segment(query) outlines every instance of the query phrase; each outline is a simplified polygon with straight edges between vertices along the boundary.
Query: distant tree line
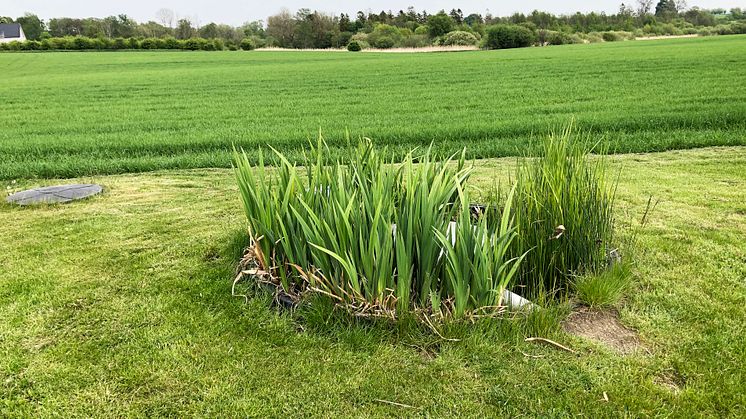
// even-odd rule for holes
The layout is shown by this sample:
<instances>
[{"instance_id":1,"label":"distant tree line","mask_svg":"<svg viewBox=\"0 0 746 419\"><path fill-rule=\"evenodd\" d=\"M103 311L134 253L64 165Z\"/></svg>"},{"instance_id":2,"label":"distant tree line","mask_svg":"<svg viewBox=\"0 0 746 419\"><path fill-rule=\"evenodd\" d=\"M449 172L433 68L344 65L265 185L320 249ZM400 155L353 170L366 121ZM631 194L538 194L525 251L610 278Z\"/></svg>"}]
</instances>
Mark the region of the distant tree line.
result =
<instances>
[{"instance_id":1,"label":"distant tree line","mask_svg":"<svg viewBox=\"0 0 746 419\"><path fill-rule=\"evenodd\" d=\"M688 8L684 0L639 0L633 5L621 4L619 10L612 14L594 12L557 15L536 10L529 14L518 13L503 17L474 13L466 14L460 9L442 10L434 14L409 8L395 13L391 11L333 15L303 8L294 13L284 9L262 21L252 21L238 27L215 23L200 26L187 18L179 18L169 9L160 9L151 21L139 23L124 14L102 18L52 18L46 23L33 13L16 18L0 17L0 23L20 23L31 44L27 45L0 44L3 49L127 49L132 48L153 49L253 49L258 47L303 48L338 48L347 46L351 50L368 48L419 47L434 45L478 45L488 48L610 41L646 36L694 34L705 35L746 33L746 13L738 7L731 10Z\"/></svg>"}]
</instances>

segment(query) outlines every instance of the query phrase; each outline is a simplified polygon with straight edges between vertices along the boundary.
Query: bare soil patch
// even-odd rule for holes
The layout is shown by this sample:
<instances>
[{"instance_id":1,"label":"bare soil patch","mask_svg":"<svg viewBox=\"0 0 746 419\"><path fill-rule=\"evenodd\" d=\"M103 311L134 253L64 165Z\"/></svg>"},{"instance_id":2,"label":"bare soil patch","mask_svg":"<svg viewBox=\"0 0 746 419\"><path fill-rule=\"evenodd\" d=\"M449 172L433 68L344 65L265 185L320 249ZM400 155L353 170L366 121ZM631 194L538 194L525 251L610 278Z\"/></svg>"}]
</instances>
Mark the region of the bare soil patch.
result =
<instances>
[{"instance_id":1,"label":"bare soil patch","mask_svg":"<svg viewBox=\"0 0 746 419\"><path fill-rule=\"evenodd\" d=\"M657 385L669 391L674 394L680 393L682 389L686 384L686 382L684 378L679 375L676 371L666 371L652 380Z\"/></svg>"},{"instance_id":2,"label":"bare soil patch","mask_svg":"<svg viewBox=\"0 0 746 419\"><path fill-rule=\"evenodd\" d=\"M618 314L614 311L601 311L584 309L570 314L563 324L563 329L568 333L588 339L602 344L622 354L628 354L633 353L643 348L635 331L623 325L618 318Z\"/></svg>"},{"instance_id":3,"label":"bare soil patch","mask_svg":"<svg viewBox=\"0 0 746 419\"><path fill-rule=\"evenodd\" d=\"M685 35L668 35L652 36L648 36L635 38L635 40L655 40L666 39L687 38L692 38L700 36L697 34L687 34Z\"/></svg>"}]
</instances>

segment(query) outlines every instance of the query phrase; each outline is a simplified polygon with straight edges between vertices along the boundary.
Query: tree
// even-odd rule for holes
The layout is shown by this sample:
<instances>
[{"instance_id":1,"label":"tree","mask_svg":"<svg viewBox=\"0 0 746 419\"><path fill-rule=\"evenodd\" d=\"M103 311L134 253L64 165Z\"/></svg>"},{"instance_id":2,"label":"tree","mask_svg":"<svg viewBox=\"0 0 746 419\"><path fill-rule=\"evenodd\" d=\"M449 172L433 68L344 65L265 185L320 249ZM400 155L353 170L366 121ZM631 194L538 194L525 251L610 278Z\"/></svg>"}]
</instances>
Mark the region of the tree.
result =
<instances>
[{"instance_id":1,"label":"tree","mask_svg":"<svg viewBox=\"0 0 746 419\"><path fill-rule=\"evenodd\" d=\"M441 10L438 14L428 17L428 21L429 35L434 38L445 34L452 31L454 26L454 22L453 18L448 15L443 11Z\"/></svg>"},{"instance_id":2,"label":"tree","mask_svg":"<svg viewBox=\"0 0 746 419\"><path fill-rule=\"evenodd\" d=\"M95 18L87 18L82 20L82 30L80 34L86 37L93 38L97 38L105 36L103 21L99 19Z\"/></svg>"},{"instance_id":3,"label":"tree","mask_svg":"<svg viewBox=\"0 0 746 419\"><path fill-rule=\"evenodd\" d=\"M240 48L245 51L247 51L254 50L256 47L256 43L250 38L246 38L242 40L240 44Z\"/></svg>"},{"instance_id":4,"label":"tree","mask_svg":"<svg viewBox=\"0 0 746 419\"><path fill-rule=\"evenodd\" d=\"M256 21L247 22L242 25L240 29L241 29L246 37L250 37L254 36L264 38L266 35L263 22L260 20L254 20Z\"/></svg>"},{"instance_id":5,"label":"tree","mask_svg":"<svg viewBox=\"0 0 746 419\"><path fill-rule=\"evenodd\" d=\"M32 40L38 40L46 29L44 22L35 14L26 13L23 17L16 18L16 23L20 24L27 39Z\"/></svg>"},{"instance_id":6,"label":"tree","mask_svg":"<svg viewBox=\"0 0 746 419\"><path fill-rule=\"evenodd\" d=\"M553 24L556 19L554 15L545 12L541 12L535 9L529 17L528 16L528 21L534 23L538 28L545 29L549 28Z\"/></svg>"},{"instance_id":7,"label":"tree","mask_svg":"<svg viewBox=\"0 0 746 419\"><path fill-rule=\"evenodd\" d=\"M195 29L193 27L191 21L185 18L181 18L177 23L177 26L174 32L175 37L178 39L188 39L193 37L195 33Z\"/></svg>"},{"instance_id":8,"label":"tree","mask_svg":"<svg viewBox=\"0 0 746 419\"><path fill-rule=\"evenodd\" d=\"M631 6L628 6L624 4L626 3L621 3L619 10L618 15L625 18L632 16L634 13L634 11Z\"/></svg>"},{"instance_id":9,"label":"tree","mask_svg":"<svg viewBox=\"0 0 746 419\"><path fill-rule=\"evenodd\" d=\"M198 33L201 38L210 39L218 38L219 34L218 33L218 28L216 23L210 23L199 29Z\"/></svg>"},{"instance_id":10,"label":"tree","mask_svg":"<svg viewBox=\"0 0 746 419\"><path fill-rule=\"evenodd\" d=\"M0 16L0 24L7 24L14 23L12 17Z\"/></svg>"},{"instance_id":11,"label":"tree","mask_svg":"<svg viewBox=\"0 0 746 419\"><path fill-rule=\"evenodd\" d=\"M295 21L288 9L282 9L278 14L268 17L266 30L267 36L273 39L277 46L284 47L291 47L295 31Z\"/></svg>"},{"instance_id":12,"label":"tree","mask_svg":"<svg viewBox=\"0 0 746 419\"><path fill-rule=\"evenodd\" d=\"M497 25L490 28L487 32L487 37L486 46L490 49L518 48L531 46L535 41L535 37L532 31L525 27L517 25Z\"/></svg>"},{"instance_id":13,"label":"tree","mask_svg":"<svg viewBox=\"0 0 746 419\"><path fill-rule=\"evenodd\" d=\"M49 30L51 35L55 37L72 36L83 34L83 22L81 19L63 18L54 18L49 20Z\"/></svg>"},{"instance_id":14,"label":"tree","mask_svg":"<svg viewBox=\"0 0 746 419\"><path fill-rule=\"evenodd\" d=\"M339 18L339 28L340 32L348 32L352 30L352 27L349 15L342 13Z\"/></svg>"},{"instance_id":15,"label":"tree","mask_svg":"<svg viewBox=\"0 0 746 419\"><path fill-rule=\"evenodd\" d=\"M170 28L173 28L173 23L175 15L172 9L163 8L156 11L156 17L162 26Z\"/></svg>"},{"instance_id":16,"label":"tree","mask_svg":"<svg viewBox=\"0 0 746 419\"><path fill-rule=\"evenodd\" d=\"M335 17L316 11L312 12L308 9L300 9L295 16L295 24L292 45L295 48L328 48L334 45L335 41L339 32L338 22Z\"/></svg>"},{"instance_id":17,"label":"tree","mask_svg":"<svg viewBox=\"0 0 746 419\"><path fill-rule=\"evenodd\" d=\"M386 24L378 24L372 32L368 36L368 42L376 48L384 48L382 49L390 48L398 44L402 39L402 35L398 28L394 26Z\"/></svg>"},{"instance_id":18,"label":"tree","mask_svg":"<svg viewBox=\"0 0 746 419\"><path fill-rule=\"evenodd\" d=\"M481 15L473 13L464 18L464 23L471 27L478 24L482 24L485 22L484 21Z\"/></svg>"},{"instance_id":19,"label":"tree","mask_svg":"<svg viewBox=\"0 0 746 419\"><path fill-rule=\"evenodd\" d=\"M656 6L655 11L655 15L659 17L670 17L673 13L673 15L677 14L677 8L676 4L674 0L659 0Z\"/></svg>"},{"instance_id":20,"label":"tree","mask_svg":"<svg viewBox=\"0 0 746 419\"><path fill-rule=\"evenodd\" d=\"M105 35L109 38L118 38L116 37L128 38L134 36L137 27L137 23L124 14L121 14L117 16L109 16L101 21L100 25Z\"/></svg>"},{"instance_id":21,"label":"tree","mask_svg":"<svg viewBox=\"0 0 746 419\"><path fill-rule=\"evenodd\" d=\"M233 45L239 45L245 37L254 37L251 39L256 43L256 42L253 38L260 38L258 35L251 34L247 36L243 28L235 28L229 25L225 24L218 24L215 29L216 29L216 38L220 39L225 41L228 46Z\"/></svg>"},{"instance_id":22,"label":"tree","mask_svg":"<svg viewBox=\"0 0 746 419\"><path fill-rule=\"evenodd\" d=\"M452 9L449 15L453 20L456 24L460 25L463 21L463 12L459 9Z\"/></svg>"},{"instance_id":23,"label":"tree","mask_svg":"<svg viewBox=\"0 0 746 419\"><path fill-rule=\"evenodd\" d=\"M637 0L637 8L636 13L638 17L643 17L649 15L652 9L654 0Z\"/></svg>"},{"instance_id":24,"label":"tree","mask_svg":"<svg viewBox=\"0 0 746 419\"><path fill-rule=\"evenodd\" d=\"M172 29L164 26L159 23L153 21L149 21L149 22L138 25L135 31L135 36L147 38L163 38L171 34Z\"/></svg>"},{"instance_id":25,"label":"tree","mask_svg":"<svg viewBox=\"0 0 746 419\"><path fill-rule=\"evenodd\" d=\"M696 26L714 26L716 23L714 16L709 12L705 10L702 10L696 7L694 7L684 13L683 16L686 21L691 23Z\"/></svg>"}]
</instances>

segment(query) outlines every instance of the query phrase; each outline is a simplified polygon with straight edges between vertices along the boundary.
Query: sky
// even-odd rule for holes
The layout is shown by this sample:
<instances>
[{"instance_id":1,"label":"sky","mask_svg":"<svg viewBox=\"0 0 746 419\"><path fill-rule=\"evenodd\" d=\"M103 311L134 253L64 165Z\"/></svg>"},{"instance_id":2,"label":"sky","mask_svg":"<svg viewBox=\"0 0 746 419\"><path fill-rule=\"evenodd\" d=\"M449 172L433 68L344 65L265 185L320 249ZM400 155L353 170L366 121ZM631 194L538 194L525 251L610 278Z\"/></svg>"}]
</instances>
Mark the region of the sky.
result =
<instances>
[{"instance_id":1,"label":"sky","mask_svg":"<svg viewBox=\"0 0 746 419\"><path fill-rule=\"evenodd\" d=\"M341 1L297 0L263 1L229 0L138 0L116 1L88 0L0 0L0 16L20 17L26 12L34 13L46 20L52 17L102 17L124 13L140 22L155 20L156 11L162 8L172 9L178 17L186 17L201 25L211 22L231 24L237 26L247 21L264 19L285 7L293 11L303 7L336 14L344 12L352 15L358 10L379 12L384 9L396 12L411 5L419 11L424 9L431 13L444 9L461 8L465 14L474 12L484 14L488 11L496 16L503 16L518 12L528 13L535 9L561 14L595 11L615 12L623 0L597 0L593 1L567 0L559 2L555 0L512 0L494 1L466 0L435 0L425 1L403 0L351 0ZM702 8L726 8L739 7L746 8L746 0L689 0L689 6L698 6ZM634 4L637 0L626 0Z\"/></svg>"}]
</instances>

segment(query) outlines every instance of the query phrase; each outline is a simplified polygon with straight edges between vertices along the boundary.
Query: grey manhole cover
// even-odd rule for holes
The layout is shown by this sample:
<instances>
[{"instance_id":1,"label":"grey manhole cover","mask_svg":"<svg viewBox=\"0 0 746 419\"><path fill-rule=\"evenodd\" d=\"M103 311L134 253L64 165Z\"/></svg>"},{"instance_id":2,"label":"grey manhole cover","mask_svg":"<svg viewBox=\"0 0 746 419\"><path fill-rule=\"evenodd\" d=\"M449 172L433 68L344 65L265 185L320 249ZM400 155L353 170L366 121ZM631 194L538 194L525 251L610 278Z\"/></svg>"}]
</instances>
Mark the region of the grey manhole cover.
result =
<instances>
[{"instance_id":1,"label":"grey manhole cover","mask_svg":"<svg viewBox=\"0 0 746 419\"><path fill-rule=\"evenodd\" d=\"M7 202L23 205L39 204L44 203L64 203L89 197L101 193L103 188L99 185L93 184L74 184L70 185L53 186L34 189L24 191L13 194L7 197Z\"/></svg>"}]
</instances>

